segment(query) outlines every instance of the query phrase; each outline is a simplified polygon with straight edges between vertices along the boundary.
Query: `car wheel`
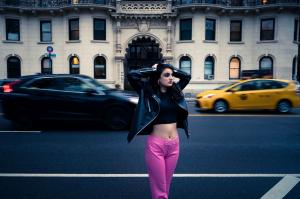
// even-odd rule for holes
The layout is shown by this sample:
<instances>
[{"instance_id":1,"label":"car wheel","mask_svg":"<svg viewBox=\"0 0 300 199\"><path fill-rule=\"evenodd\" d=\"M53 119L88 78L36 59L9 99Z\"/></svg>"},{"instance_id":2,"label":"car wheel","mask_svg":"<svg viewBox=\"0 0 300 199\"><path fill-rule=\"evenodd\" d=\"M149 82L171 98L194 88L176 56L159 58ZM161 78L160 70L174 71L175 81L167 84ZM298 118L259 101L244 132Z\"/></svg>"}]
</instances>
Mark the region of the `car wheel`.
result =
<instances>
[{"instance_id":1,"label":"car wheel","mask_svg":"<svg viewBox=\"0 0 300 199\"><path fill-rule=\"evenodd\" d=\"M228 105L226 101L222 100L219 100L215 102L214 107L214 111L218 113L224 113L228 111Z\"/></svg>"},{"instance_id":2,"label":"car wheel","mask_svg":"<svg viewBox=\"0 0 300 199\"><path fill-rule=\"evenodd\" d=\"M123 130L129 127L130 122L130 118L129 115L130 111L129 111L125 108L120 107L117 107L113 108L109 108L109 112L107 115L106 119L108 128L112 130Z\"/></svg>"},{"instance_id":3,"label":"car wheel","mask_svg":"<svg viewBox=\"0 0 300 199\"><path fill-rule=\"evenodd\" d=\"M277 104L277 111L281 113L287 113L291 112L292 107L290 102L285 100L281 101Z\"/></svg>"}]
</instances>

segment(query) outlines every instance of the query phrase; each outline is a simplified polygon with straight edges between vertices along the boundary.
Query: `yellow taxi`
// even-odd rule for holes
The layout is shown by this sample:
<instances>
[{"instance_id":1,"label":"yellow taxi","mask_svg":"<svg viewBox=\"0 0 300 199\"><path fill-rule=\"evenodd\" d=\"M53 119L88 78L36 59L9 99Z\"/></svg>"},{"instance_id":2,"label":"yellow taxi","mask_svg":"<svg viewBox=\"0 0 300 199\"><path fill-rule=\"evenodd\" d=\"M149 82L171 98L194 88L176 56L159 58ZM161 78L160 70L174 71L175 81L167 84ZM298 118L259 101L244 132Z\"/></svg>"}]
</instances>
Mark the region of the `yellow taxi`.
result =
<instances>
[{"instance_id":1,"label":"yellow taxi","mask_svg":"<svg viewBox=\"0 0 300 199\"><path fill-rule=\"evenodd\" d=\"M282 113L287 113L291 111L294 107L300 107L300 96L297 95L296 90L296 86L294 82L289 80L269 79L249 79L247 80L234 82L224 85L213 90L208 90L198 94L196 97L196 106L203 110L214 110L215 112L222 113L226 112L229 110L254 110L261 109L276 110Z\"/></svg>"}]
</instances>

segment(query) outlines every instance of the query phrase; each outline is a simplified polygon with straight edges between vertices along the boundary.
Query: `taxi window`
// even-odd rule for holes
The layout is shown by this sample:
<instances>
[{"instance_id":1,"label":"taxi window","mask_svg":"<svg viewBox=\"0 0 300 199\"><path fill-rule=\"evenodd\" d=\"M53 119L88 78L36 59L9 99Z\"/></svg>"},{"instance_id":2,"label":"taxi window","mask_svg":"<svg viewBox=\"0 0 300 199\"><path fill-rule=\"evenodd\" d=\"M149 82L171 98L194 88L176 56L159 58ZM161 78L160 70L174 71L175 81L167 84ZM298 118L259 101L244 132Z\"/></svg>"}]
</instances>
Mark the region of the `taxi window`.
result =
<instances>
[{"instance_id":1,"label":"taxi window","mask_svg":"<svg viewBox=\"0 0 300 199\"><path fill-rule=\"evenodd\" d=\"M244 91L257 90L259 89L257 83L257 81L249 81L251 82L247 82L240 84L233 89L239 91Z\"/></svg>"},{"instance_id":2,"label":"taxi window","mask_svg":"<svg viewBox=\"0 0 300 199\"><path fill-rule=\"evenodd\" d=\"M284 82L281 82L269 80L267 81L261 81L261 89L278 89L286 87L288 84Z\"/></svg>"}]
</instances>

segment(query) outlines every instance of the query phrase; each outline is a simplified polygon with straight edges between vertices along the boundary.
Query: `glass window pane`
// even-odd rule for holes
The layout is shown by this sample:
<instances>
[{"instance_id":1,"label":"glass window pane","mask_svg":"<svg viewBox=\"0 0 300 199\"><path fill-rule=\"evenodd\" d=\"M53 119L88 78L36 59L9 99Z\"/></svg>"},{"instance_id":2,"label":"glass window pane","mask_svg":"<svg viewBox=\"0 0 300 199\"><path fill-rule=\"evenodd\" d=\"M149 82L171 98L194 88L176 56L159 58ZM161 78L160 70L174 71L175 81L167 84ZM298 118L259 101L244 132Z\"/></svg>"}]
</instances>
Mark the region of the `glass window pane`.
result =
<instances>
[{"instance_id":1,"label":"glass window pane","mask_svg":"<svg viewBox=\"0 0 300 199\"><path fill-rule=\"evenodd\" d=\"M20 40L20 33L19 20L11 19L6 19L6 32L7 38L6 38L7 40L18 41Z\"/></svg>"},{"instance_id":2,"label":"glass window pane","mask_svg":"<svg viewBox=\"0 0 300 199\"><path fill-rule=\"evenodd\" d=\"M214 79L214 59L211 57L207 57L204 64L205 65L204 68L204 79L206 79L211 80L209 79Z\"/></svg>"},{"instance_id":3,"label":"glass window pane","mask_svg":"<svg viewBox=\"0 0 300 199\"><path fill-rule=\"evenodd\" d=\"M180 69L185 72L189 74L191 74L191 59L189 57L185 56L184 58L183 56L180 60Z\"/></svg>"},{"instance_id":4,"label":"glass window pane","mask_svg":"<svg viewBox=\"0 0 300 199\"><path fill-rule=\"evenodd\" d=\"M266 58L262 58L260 64L261 62L260 69L263 70L271 70L272 68L272 62L271 58L265 57Z\"/></svg>"},{"instance_id":5,"label":"glass window pane","mask_svg":"<svg viewBox=\"0 0 300 199\"><path fill-rule=\"evenodd\" d=\"M205 28L206 26L205 36L205 40L215 40L215 20L213 19L206 19L206 23Z\"/></svg>"},{"instance_id":6,"label":"glass window pane","mask_svg":"<svg viewBox=\"0 0 300 199\"><path fill-rule=\"evenodd\" d=\"M274 40L274 19L264 19L262 20L261 21L261 40Z\"/></svg>"},{"instance_id":7,"label":"glass window pane","mask_svg":"<svg viewBox=\"0 0 300 199\"><path fill-rule=\"evenodd\" d=\"M42 41L48 42L51 41L51 33L43 33L42 36Z\"/></svg>"},{"instance_id":8,"label":"glass window pane","mask_svg":"<svg viewBox=\"0 0 300 199\"><path fill-rule=\"evenodd\" d=\"M230 73L229 78L232 79L239 79L240 77L240 62L238 58L232 58L230 62Z\"/></svg>"},{"instance_id":9,"label":"glass window pane","mask_svg":"<svg viewBox=\"0 0 300 199\"><path fill-rule=\"evenodd\" d=\"M192 19L184 19L180 20L180 40L191 40L192 38Z\"/></svg>"},{"instance_id":10,"label":"glass window pane","mask_svg":"<svg viewBox=\"0 0 300 199\"><path fill-rule=\"evenodd\" d=\"M51 31L51 26L50 22L42 22L42 30L43 32L46 31L48 32Z\"/></svg>"},{"instance_id":11,"label":"glass window pane","mask_svg":"<svg viewBox=\"0 0 300 199\"><path fill-rule=\"evenodd\" d=\"M94 78L101 79L106 79L106 61L104 57L98 57L95 59L94 66Z\"/></svg>"}]
</instances>

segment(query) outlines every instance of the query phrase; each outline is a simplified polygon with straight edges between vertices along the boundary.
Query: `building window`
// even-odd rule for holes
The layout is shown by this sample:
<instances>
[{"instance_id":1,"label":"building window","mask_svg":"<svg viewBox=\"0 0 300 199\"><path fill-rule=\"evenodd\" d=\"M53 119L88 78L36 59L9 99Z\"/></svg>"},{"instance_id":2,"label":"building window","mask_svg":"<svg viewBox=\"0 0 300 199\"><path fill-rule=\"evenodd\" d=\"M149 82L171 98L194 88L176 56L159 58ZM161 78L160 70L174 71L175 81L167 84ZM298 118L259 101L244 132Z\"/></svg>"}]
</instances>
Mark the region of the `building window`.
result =
<instances>
[{"instance_id":1,"label":"building window","mask_svg":"<svg viewBox=\"0 0 300 199\"><path fill-rule=\"evenodd\" d=\"M41 21L40 24L40 41L43 42L51 42L52 40L52 32L51 21L47 21L49 20L45 21Z\"/></svg>"},{"instance_id":2,"label":"building window","mask_svg":"<svg viewBox=\"0 0 300 199\"><path fill-rule=\"evenodd\" d=\"M180 22L180 40L192 40L192 19L181 19Z\"/></svg>"},{"instance_id":3,"label":"building window","mask_svg":"<svg viewBox=\"0 0 300 199\"><path fill-rule=\"evenodd\" d=\"M205 60L204 73L204 79L209 80L213 80L214 78L214 58L212 56L208 56Z\"/></svg>"},{"instance_id":4,"label":"building window","mask_svg":"<svg viewBox=\"0 0 300 199\"><path fill-rule=\"evenodd\" d=\"M191 74L191 60L188 56L185 56L181 57L179 65L181 70L189 74Z\"/></svg>"},{"instance_id":5,"label":"building window","mask_svg":"<svg viewBox=\"0 0 300 199\"><path fill-rule=\"evenodd\" d=\"M240 79L240 72L241 66L240 66L241 64L240 59L238 57L234 57L230 60L229 73L229 79Z\"/></svg>"},{"instance_id":6,"label":"building window","mask_svg":"<svg viewBox=\"0 0 300 199\"><path fill-rule=\"evenodd\" d=\"M41 73L44 74L52 74L52 60L48 57L44 57L41 61Z\"/></svg>"},{"instance_id":7,"label":"building window","mask_svg":"<svg viewBox=\"0 0 300 199\"><path fill-rule=\"evenodd\" d=\"M20 41L20 24L19 20L15 19L6 19L6 40L13 41Z\"/></svg>"},{"instance_id":8,"label":"building window","mask_svg":"<svg viewBox=\"0 0 300 199\"><path fill-rule=\"evenodd\" d=\"M69 22L69 40L79 40L79 19L70 19Z\"/></svg>"},{"instance_id":9,"label":"building window","mask_svg":"<svg viewBox=\"0 0 300 199\"><path fill-rule=\"evenodd\" d=\"M206 19L205 26L205 40L215 40L215 36L216 20L214 19Z\"/></svg>"},{"instance_id":10,"label":"building window","mask_svg":"<svg viewBox=\"0 0 300 199\"><path fill-rule=\"evenodd\" d=\"M101 56L97 56L94 61L94 78L99 79L106 79L106 62L105 58Z\"/></svg>"},{"instance_id":11,"label":"building window","mask_svg":"<svg viewBox=\"0 0 300 199\"><path fill-rule=\"evenodd\" d=\"M260 40L274 40L274 35L275 23L275 19L273 18L270 19L263 19L262 18L261 23Z\"/></svg>"},{"instance_id":12,"label":"building window","mask_svg":"<svg viewBox=\"0 0 300 199\"><path fill-rule=\"evenodd\" d=\"M300 41L300 30L298 30L299 20L297 19L295 19L294 24L294 41Z\"/></svg>"},{"instance_id":13,"label":"building window","mask_svg":"<svg viewBox=\"0 0 300 199\"><path fill-rule=\"evenodd\" d=\"M270 57L269 56L265 56L260 59L259 65L259 69L261 72L263 76L273 78L273 59Z\"/></svg>"},{"instance_id":14,"label":"building window","mask_svg":"<svg viewBox=\"0 0 300 199\"><path fill-rule=\"evenodd\" d=\"M76 56L72 56L70 59L70 64L69 62L70 66L70 74L79 74L80 72L80 65L79 58Z\"/></svg>"},{"instance_id":15,"label":"building window","mask_svg":"<svg viewBox=\"0 0 300 199\"><path fill-rule=\"evenodd\" d=\"M18 57L12 56L7 59L7 78L19 78L21 75L21 66L20 59Z\"/></svg>"},{"instance_id":16,"label":"building window","mask_svg":"<svg viewBox=\"0 0 300 199\"><path fill-rule=\"evenodd\" d=\"M234 20L230 21L230 41L242 41L242 21L240 20Z\"/></svg>"},{"instance_id":17,"label":"building window","mask_svg":"<svg viewBox=\"0 0 300 199\"><path fill-rule=\"evenodd\" d=\"M106 40L106 20L104 19L94 19L94 40Z\"/></svg>"}]
</instances>

